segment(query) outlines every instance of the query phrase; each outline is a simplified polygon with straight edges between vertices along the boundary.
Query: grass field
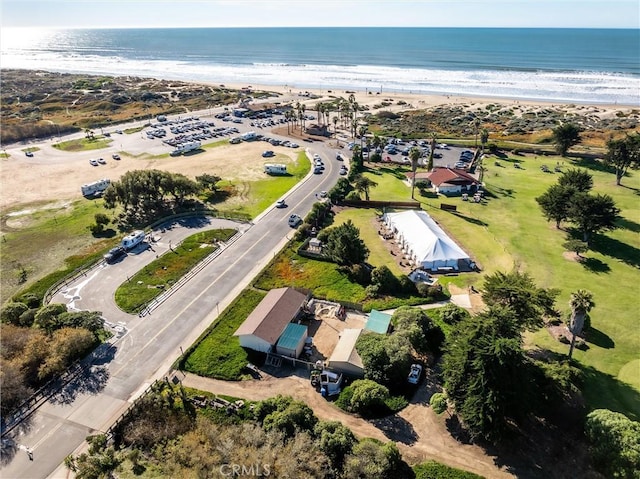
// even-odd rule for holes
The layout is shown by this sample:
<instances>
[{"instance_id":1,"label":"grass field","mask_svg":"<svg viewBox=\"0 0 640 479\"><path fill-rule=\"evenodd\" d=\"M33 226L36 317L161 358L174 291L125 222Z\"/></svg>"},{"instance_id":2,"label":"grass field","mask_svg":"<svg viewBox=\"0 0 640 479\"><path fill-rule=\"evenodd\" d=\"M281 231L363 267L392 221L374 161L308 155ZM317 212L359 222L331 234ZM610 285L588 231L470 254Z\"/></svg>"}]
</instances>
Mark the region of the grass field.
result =
<instances>
[{"instance_id":1,"label":"grass field","mask_svg":"<svg viewBox=\"0 0 640 479\"><path fill-rule=\"evenodd\" d=\"M86 262L101 257L104 252L115 244L115 230L109 230L101 237L93 237L87 227L94 222L96 213L105 213L111 217L112 212L104 209L102 200L87 200L83 199L70 203L39 204L23 205L24 209L6 220L7 224L3 224L3 238L0 244L1 260L1 298L3 303L25 285L29 290L40 296L52 284Z\"/></svg>"},{"instance_id":2,"label":"grass field","mask_svg":"<svg viewBox=\"0 0 640 479\"><path fill-rule=\"evenodd\" d=\"M236 330L266 295L255 290L245 290L226 308L218 318L195 344L185 354L181 361L181 369L203 376L227 380L237 380L241 379L243 369L247 364L249 358L246 351L240 346L238 338L232 335Z\"/></svg>"},{"instance_id":3,"label":"grass field","mask_svg":"<svg viewBox=\"0 0 640 479\"><path fill-rule=\"evenodd\" d=\"M70 140L58 143L52 145L53 147L62 151L66 151L73 152L95 150L108 147L112 141L110 138L98 137L92 139L85 138Z\"/></svg>"},{"instance_id":4,"label":"grass field","mask_svg":"<svg viewBox=\"0 0 640 479\"><path fill-rule=\"evenodd\" d=\"M237 232L233 229L215 229L197 233L186 238L181 244L146 266L119 287L115 293L115 302L123 311L131 313L139 313L152 300L180 279L198 263L217 249L216 241L226 241Z\"/></svg>"},{"instance_id":5,"label":"grass field","mask_svg":"<svg viewBox=\"0 0 640 479\"><path fill-rule=\"evenodd\" d=\"M294 163L287 163L288 176L275 176L255 181L237 182L220 182L220 188L231 187L236 191L236 195L226 202L216 206L220 211L227 212L246 214L253 218L258 215L307 175L310 169L310 161L307 157L305 151L300 151ZM277 157L271 161L277 163Z\"/></svg>"},{"instance_id":6,"label":"grass field","mask_svg":"<svg viewBox=\"0 0 640 479\"><path fill-rule=\"evenodd\" d=\"M444 200L458 206L456 213L439 210L440 199L421 199L423 207L476 260L485 273L510 270L515 267L530 273L540 286L557 288L561 291L556 304L565 315L569 312L569 294L578 289L587 289L593 293L596 305L591 314L593 330L587 339L589 348L584 351L576 351L574 357L585 372L584 393L590 408L604 407L623 412L636 419L640 419L640 329L638 325L637 301L640 278L640 202L638 196L640 189L640 176L634 171L622 181L624 186L616 187L614 175L595 162L548 157L543 160L530 157L518 157L524 169L513 168L510 160L501 160L502 168L490 162L484 179L489 196L484 204L464 202L458 197ZM557 173L543 173L539 168L544 161L548 166L559 162L565 169L576 166L588 169L594 179L594 192L612 195L621 211L620 229L594 237L592 250L585 254L587 260L581 263L565 259L563 245L568 231L555 229L555 224L545 221L534 199L559 179ZM527 345L567 353L568 347L554 340L545 329L527 336ZM371 199L387 199L387 191L399 192L403 186L409 195L410 190L392 175L378 182L379 186L371 190ZM458 285L481 284L482 275L463 275L451 280Z\"/></svg>"}]
</instances>

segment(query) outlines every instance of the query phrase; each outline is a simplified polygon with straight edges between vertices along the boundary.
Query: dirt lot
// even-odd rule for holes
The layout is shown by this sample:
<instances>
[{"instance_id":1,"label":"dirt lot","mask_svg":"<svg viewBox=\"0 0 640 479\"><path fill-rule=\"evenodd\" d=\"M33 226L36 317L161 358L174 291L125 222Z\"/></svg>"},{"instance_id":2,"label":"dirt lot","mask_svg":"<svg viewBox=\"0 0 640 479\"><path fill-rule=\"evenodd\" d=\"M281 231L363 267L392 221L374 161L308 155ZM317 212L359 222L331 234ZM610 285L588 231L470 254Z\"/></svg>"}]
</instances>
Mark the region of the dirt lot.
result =
<instances>
[{"instance_id":1,"label":"dirt lot","mask_svg":"<svg viewBox=\"0 0 640 479\"><path fill-rule=\"evenodd\" d=\"M363 329L367 318L364 314L353 311L349 311L344 319L340 319L335 315L337 307L336 303L332 303L321 301L316 301L315 314L315 318L309 325L309 336L313 338L313 353L310 359L311 362L327 360L331 355L339 339L340 332L347 328Z\"/></svg>"},{"instance_id":2,"label":"dirt lot","mask_svg":"<svg viewBox=\"0 0 640 479\"><path fill-rule=\"evenodd\" d=\"M274 147L264 142L241 143L236 145L228 144L184 156L160 158L153 158L158 154L170 152L170 147L154 144L151 150L154 155L143 152L149 148L149 140L141 140L137 134L135 138L117 138L112 147L106 149L73 153L59 151L46 144L40 145L32 158L26 157L20 148L7 149L10 158L0 160L0 183L2 187L0 198L0 211L14 210L20 206L60 200L72 200L81 198L80 185L104 178L115 180L128 171L143 169L158 169L183 174L191 178L206 172L234 181L250 181L263 176L263 165L268 162L287 163L294 161L301 150L282 147ZM89 164L89 159L103 157L108 164L95 167ZM261 153L267 149L273 150L277 155L268 159L262 158ZM117 152L121 157L120 161L112 160L111 155Z\"/></svg>"}]
</instances>

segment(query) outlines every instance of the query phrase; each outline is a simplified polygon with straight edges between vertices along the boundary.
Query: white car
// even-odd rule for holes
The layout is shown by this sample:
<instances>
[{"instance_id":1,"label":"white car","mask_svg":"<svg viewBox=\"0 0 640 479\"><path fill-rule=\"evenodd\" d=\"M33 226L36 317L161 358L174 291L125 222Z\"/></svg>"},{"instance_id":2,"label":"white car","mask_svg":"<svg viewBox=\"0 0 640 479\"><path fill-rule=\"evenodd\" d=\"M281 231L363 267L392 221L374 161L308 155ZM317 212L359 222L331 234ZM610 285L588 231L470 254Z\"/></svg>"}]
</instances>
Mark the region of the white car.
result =
<instances>
[{"instance_id":1,"label":"white car","mask_svg":"<svg viewBox=\"0 0 640 479\"><path fill-rule=\"evenodd\" d=\"M106 160L102 159L104 158L100 158L96 161L100 164L104 164L102 165L106 164Z\"/></svg>"},{"instance_id":2,"label":"white car","mask_svg":"<svg viewBox=\"0 0 640 479\"><path fill-rule=\"evenodd\" d=\"M410 370L410 372L407 379L410 384L418 384L419 381L422 373L422 366L419 364L412 364Z\"/></svg>"},{"instance_id":3,"label":"white car","mask_svg":"<svg viewBox=\"0 0 640 479\"><path fill-rule=\"evenodd\" d=\"M285 208L287 206L285 200L281 199L276 202L276 208Z\"/></svg>"},{"instance_id":4,"label":"white car","mask_svg":"<svg viewBox=\"0 0 640 479\"><path fill-rule=\"evenodd\" d=\"M94 166L98 166L99 165L98 161L94 159L90 159L89 161L90 165Z\"/></svg>"}]
</instances>

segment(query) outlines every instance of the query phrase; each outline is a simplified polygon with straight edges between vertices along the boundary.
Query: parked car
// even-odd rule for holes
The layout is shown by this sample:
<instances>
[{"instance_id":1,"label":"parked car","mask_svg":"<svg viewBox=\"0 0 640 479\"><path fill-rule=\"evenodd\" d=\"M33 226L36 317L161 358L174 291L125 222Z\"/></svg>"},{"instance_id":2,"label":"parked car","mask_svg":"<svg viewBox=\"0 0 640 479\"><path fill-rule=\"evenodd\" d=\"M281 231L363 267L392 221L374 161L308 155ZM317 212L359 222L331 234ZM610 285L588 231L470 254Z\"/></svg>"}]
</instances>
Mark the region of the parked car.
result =
<instances>
[{"instance_id":1,"label":"parked car","mask_svg":"<svg viewBox=\"0 0 640 479\"><path fill-rule=\"evenodd\" d=\"M120 246L113 248L106 253L103 258L104 258L107 263L112 263L118 260L118 259L126 254L125 250L121 247Z\"/></svg>"},{"instance_id":2,"label":"parked car","mask_svg":"<svg viewBox=\"0 0 640 479\"><path fill-rule=\"evenodd\" d=\"M422 366L419 364L412 364L410 370L407 381L411 384L418 384L419 381L422 373Z\"/></svg>"},{"instance_id":3,"label":"parked car","mask_svg":"<svg viewBox=\"0 0 640 479\"><path fill-rule=\"evenodd\" d=\"M115 160L119 160L122 158L117 154L113 154L112 157Z\"/></svg>"},{"instance_id":4,"label":"parked car","mask_svg":"<svg viewBox=\"0 0 640 479\"><path fill-rule=\"evenodd\" d=\"M322 198L326 198L327 196L327 191L323 191L325 190L321 191L320 190L319 197Z\"/></svg>"},{"instance_id":5,"label":"parked car","mask_svg":"<svg viewBox=\"0 0 640 479\"><path fill-rule=\"evenodd\" d=\"M104 164L102 165L106 164L106 160L102 159L104 158L100 158L96 161L100 164Z\"/></svg>"},{"instance_id":6,"label":"parked car","mask_svg":"<svg viewBox=\"0 0 640 479\"><path fill-rule=\"evenodd\" d=\"M302 218L299 215L295 214L291 214L288 220L288 223L290 227L296 227L303 222Z\"/></svg>"},{"instance_id":7,"label":"parked car","mask_svg":"<svg viewBox=\"0 0 640 479\"><path fill-rule=\"evenodd\" d=\"M229 141L230 144L238 144L242 142L241 138L237 137L233 137L235 138L231 138Z\"/></svg>"},{"instance_id":8,"label":"parked car","mask_svg":"<svg viewBox=\"0 0 640 479\"><path fill-rule=\"evenodd\" d=\"M94 166L98 166L99 165L98 161L94 159L90 159L89 161L90 165Z\"/></svg>"},{"instance_id":9,"label":"parked car","mask_svg":"<svg viewBox=\"0 0 640 479\"><path fill-rule=\"evenodd\" d=\"M34 155L32 151L26 151L25 154L28 157L33 157Z\"/></svg>"},{"instance_id":10,"label":"parked car","mask_svg":"<svg viewBox=\"0 0 640 479\"><path fill-rule=\"evenodd\" d=\"M267 150L262 153L262 157L268 158L266 157L271 157L275 156L275 154L274 152L270 150Z\"/></svg>"}]
</instances>

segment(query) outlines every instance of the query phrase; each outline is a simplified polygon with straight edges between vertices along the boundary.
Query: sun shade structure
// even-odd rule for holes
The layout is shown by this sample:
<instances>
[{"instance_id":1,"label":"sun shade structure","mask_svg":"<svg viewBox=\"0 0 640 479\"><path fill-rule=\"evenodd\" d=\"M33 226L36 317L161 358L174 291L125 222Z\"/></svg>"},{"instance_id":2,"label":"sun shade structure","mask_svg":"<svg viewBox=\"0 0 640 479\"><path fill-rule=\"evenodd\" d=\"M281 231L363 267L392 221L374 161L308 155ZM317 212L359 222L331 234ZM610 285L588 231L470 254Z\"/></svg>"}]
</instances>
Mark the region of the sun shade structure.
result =
<instances>
[{"instance_id":1,"label":"sun shade structure","mask_svg":"<svg viewBox=\"0 0 640 479\"><path fill-rule=\"evenodd\" d=\"M297 318L307 301L307 295L292 288L277 288L270 291L235 332L233 336L238 336L241 346L261 352L271 352L273 348L289 323Z\"/></svg>"},{"instance_id":2,"label":"sun shade structure","mask_svg":"<svg viewBox=\"0 0 640 479\"><path fill-rule=\"evenodd\" d=\"M390 325L391 319L391 315L372 309L369 315L369 317L365 325L365 330L375 332L381 334L387 334Z\"/></svg>"},{"instance_id":3,"label":"sun shade structure","mask_svg":"<svg viewBox=\"0 0 640 479\"><path fill-rule=\"evenodd\" d=\"M387 225L393 232L399 245L403 250L414 262L417 266L425 270L436 271L444 269L459 270L462 264L468 269L471 262L470 257L450 238L446 234L426 212L419 210L410 210L397 213L385 213L384 218Z\"/></svg>"}]
</instances>

